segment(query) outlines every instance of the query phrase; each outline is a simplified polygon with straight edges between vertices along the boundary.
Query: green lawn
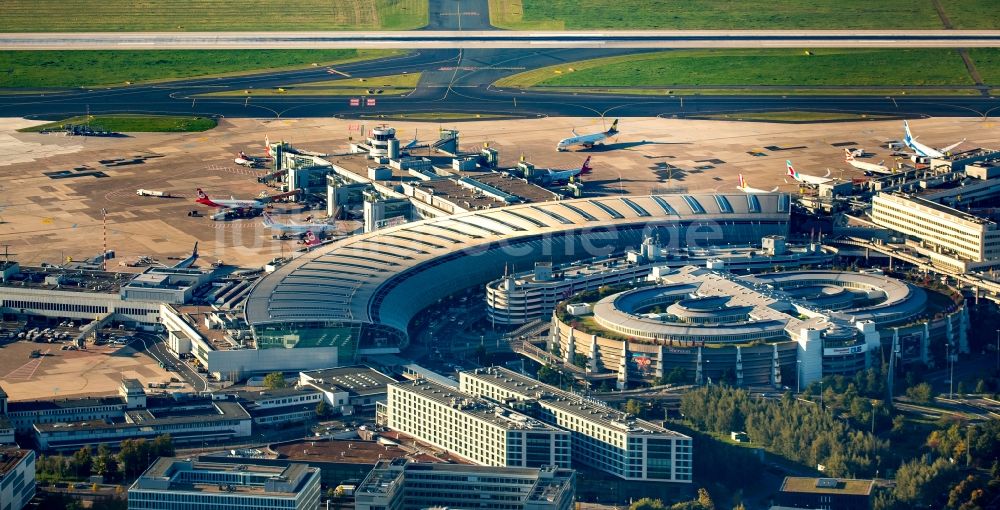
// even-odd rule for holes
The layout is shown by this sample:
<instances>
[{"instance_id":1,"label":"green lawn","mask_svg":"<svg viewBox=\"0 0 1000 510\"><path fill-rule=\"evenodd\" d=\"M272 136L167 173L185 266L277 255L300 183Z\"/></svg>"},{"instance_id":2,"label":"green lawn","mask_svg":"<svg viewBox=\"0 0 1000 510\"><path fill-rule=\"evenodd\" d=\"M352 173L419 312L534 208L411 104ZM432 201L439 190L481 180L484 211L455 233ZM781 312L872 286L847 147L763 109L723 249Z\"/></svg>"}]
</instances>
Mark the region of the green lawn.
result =
<instances>
[{"instance_id":1,"label":"green lawn","mask_svg":"<svg viewBox=\"0 0 1000 510\"><path fill-rule=\"evenodd\" d=\"M991 85L1000 86L1000 49L996 48L972 48L968 50L971 58L985 83Z\"/></svg>"},{"instance_id":2,"label":"green lawn","mask_svg":"<svg viewBox=\"0 0 1000 510\"><path fill-rule=\"evenodd\" d=\"M0 4L0 32L25 32L148 31L275 31L298 30L408 30L426 26L428 19L428 0L241 0L3 0Z\"/></svg>"},{"instance_id":3,"label":"green lawn","mask_svg":"<svg viewBox=\"0 0 1000 510\"><path fill-rule=\"evenodd\" d=\"M420 79L422 73L410 73L366 78L348 78L283 86L275 88L261 89L234 90L201 94L201 96L274 96L279 95L302 96L340 96L381 95L386 96L406 94L413 91Z\"/></svg>"},{"instance_id":4,"label":"green lawn","mask_svg":"<svg viewBox=\"0 0 1000 510\"><path fill-rule=\"evenodd\" d=\"M886 0L879 2L856 0L667 0L661 1L633 0L489 0L492 24L501 28L523 30L656 29L841 29L938 29L945 28L930 0ZM1000 14L995 0L940 0L956 29L993 29L1000 26Z\"/></svg>"},{"instance_id":5,"label":"green lawn","mask_svg":"<svg viewBox=\"0 0 1000 510\"><path fill-rule=\"evenodd\" d=\"M968 86L973 84L958 54L953 50L925 49L885 50L848 50L832 49L812 50L808 56L805 50L775 49L771 50L679 50L588 60L530 71L499 80L495 85L503 87L609 87L620 86L648 87L691 86L816 86L825 85L848 86Z\"/></svg>"},{"instance_id":6,"label":"green lawn","mask_svg":"<svg viewBox=\"0 0 1000 510\"><path fill-rule=\"evenodd\" d=\"M221 75L244 74L269 70L302 68L314 65L337 65L357 61L384 57L400 53L392 50L132 50L122 51L14 51L0 52L0 88L78 87L108 85Z\"/></svg>"},{"instance_id":7,"label":"green lawn","mask_svg":"<svg viewBox=\"0 0 1000 510\"><path fill-rule=\"evenodd\" d=\"M62 129L66 124L73 124L77 125L88 124L93 128L125 133L130 132L202 132L213 128L218 124L215 119L203 117L142 115L91 115L74 117L46 124L39 125L19 130L23 132L38 132L44 130Z\"/></svg>"}]
</instances>

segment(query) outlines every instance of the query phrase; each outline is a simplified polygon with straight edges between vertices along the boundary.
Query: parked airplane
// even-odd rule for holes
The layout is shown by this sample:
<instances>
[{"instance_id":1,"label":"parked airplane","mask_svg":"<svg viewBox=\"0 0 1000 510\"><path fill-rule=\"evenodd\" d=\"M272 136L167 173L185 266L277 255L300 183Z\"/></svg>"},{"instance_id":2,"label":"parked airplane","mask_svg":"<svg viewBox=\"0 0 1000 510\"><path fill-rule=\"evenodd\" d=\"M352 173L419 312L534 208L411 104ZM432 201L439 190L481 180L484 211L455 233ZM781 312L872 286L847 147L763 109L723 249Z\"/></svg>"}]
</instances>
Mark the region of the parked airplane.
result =
<instances>
[{"instance_id":1,"label":"parked airplane","mask_svg":"<svg viewBox=\"0 0 1000 510\"><path fill-rule=\"evenodd\" d=\"M576 146L580 146L586 149L591 149L594 145L618 134L619 132L617 128L618 120L617 118L607 131L586 135L578 135L574 128L573 132L574 136L559 141L556 147L557 151L564 151Z\"/></svg>"},{"instance_id":2,"label":"parked airplane","mask_svg":"<svg viewBox=\"0 0 1000 510\"><path fill-rule=\"evenodd\" d=\"M571 179L580 175L590 174L593 168L589 165L591 158L588 156L579 169L561 170L556 170L546 169L547 173L542 176L543 181L550 184L563 184L568 183Z\"/></svg>"},{"instance_id":3,"label":"parked airplane","mask_svg":"<svg viewBox=\"0 0 1000 510\"><path fill-rule=\"evenodd\" d=\"M883 174L891 174L894 172L888 167L884 166L884 160L879 162L878 164L870 163L856 160L855 155L849 150L845 149L845 161L852 166L863 171L867 172Z\"/></svg>"},{"instance_id":4,"label":"parked airplane","mask_svg":"<svg viewBox=\"0 0 1000 510\"><path fill-rule=\"evenodd\" d=\"M301 235L310 232L317 234L322 234L335 229L335 225L323 223L310 223L298 224L293 222L289 223L284 223L276 222L266 211L263 215L263 225L268 228L279 231L283 234L290 234Z\"/></svg>"},{"instance_id":5,"label":"parked airplane","mask_svg":"<svg viewBox=\"0 0 1000 510\"><path fill-rule=\"evenodd\" d=\"M918 155L930 158L941 158L949 155L951 151L966 141L966 138L954 144L939 149L935 149L916 141L916 137L912 136L908 123L904 120L904 130L905 132L904 143Z\"/></svg>"},{"instance_id":6,"label":"parked airplane","mask_svg":"<svg viewBox=\"0 0 1000 510\"><path fill-rule=\"evenodd\" d=\"M792 178L799 183L810 185L820 185L831 181L830 177L829 179L830 171L828 168L826 175L822 177L802 174L795 170L790 160L786 160L787 176Z\"/></svg>"},{"instance_id":7,"label":"parked airplane","mask_svg":"<svg viewBox=\"0 0 1000 510\"><path fill-rule=\"evenodd\" d=\"M245 155L247 154L241 150L233 161L238 165L244 166L250 168L256 168L263 167L265 162L269 161L271 159Z\"/></svg>"},{"instance_id":8,"label":"parked airplane","mask_svg":"<svg viewBox=\"0 0 1000 510\"><path fill-rule=\"evenodd\" d=\"M196 202L200 204L212 207L217 207L227 209L239 209L244 208L261 209L265 208L267 204L259 200L244 200L231 198L227 200L223 199L212 199L200 188L198 188Z\"/></svg>"},{"instance_id":9,"label":"parked airplane","mask_svg":"<svg viewBox=\"0 0 1000 510\"><path fill-rule=\"evenodd\" d=\"M777 192L779 188L776 185L772 190L768 191L763 189L755 188L748 186L742 174L739 174L739 182L738 189L743 192L749 194L768 193Z\"/></svg>"}]
</instances>

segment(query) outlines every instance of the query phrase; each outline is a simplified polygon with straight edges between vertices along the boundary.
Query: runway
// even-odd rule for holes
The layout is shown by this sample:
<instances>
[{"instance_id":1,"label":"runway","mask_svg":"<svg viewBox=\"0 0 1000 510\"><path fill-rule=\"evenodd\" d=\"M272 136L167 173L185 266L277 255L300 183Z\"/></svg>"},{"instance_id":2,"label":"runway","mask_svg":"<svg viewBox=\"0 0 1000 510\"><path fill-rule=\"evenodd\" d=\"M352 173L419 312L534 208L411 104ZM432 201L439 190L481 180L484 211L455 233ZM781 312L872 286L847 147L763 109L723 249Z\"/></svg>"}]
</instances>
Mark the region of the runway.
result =
<instances>
[{"instance_id":1,"label":"runway","mask_svg":"<svg viewBox=\"0 0 1000 510\"><path fill-rule=\"evenodd\" d=\"M497 89L490 84L505 76L532 69L586 59L640 52L650 49L593 47L609 37L659 37L662 44L723 42L755 47L764 44L792 43L801 48L809 37L842 47L850 37L858 44L891 44L908 47L928 43L972 45L975 41L988 41L993 46L1000 45L1000 31L747 31L619 32L529 33L500 31L490 26L488 0L430 0L429 25L422 31L382 33L300 33L210 34L217 39L246 37L258 49L295 38L363 38L383 49L389 42L378 37L406 40L405 47L415 50L404 56L339 66L335 69L359 78L410 72L423 73L417 88L407 96L375 97L375 106L351 106L348 97L297 96L205 97L198 94L220 91L275 88L332 79L325 67L244 76L180 80L166 83L86 90L47 95L0 95L0 116L57 119L88 113L142 113L264 118L314 117L361 117L426 112L461 112L533 118L551 116L689 117L715 113L776 110L823 110L911 117L924 116L991 116L1000 106L1000 102L986 96L896 97L831 95L827 96L643 96L554 93ZM481 47L417 48L417 41L439 41L443 33L452 38L448 43L457 47L475 40ZM0 34L0 43L18 40L39 41L67 34ZM120 42L134 35L103 32L99 34L69 34L76 43L91 37ZM140 34L161 49L159 36L180 41L205 35L192 33ZM573 38L576 47L560 48L556 38ZM507 49L499 38L533 47ZM318 41L305 41L306 47L320 47Z\"/></svg>"},{"instance_id":2,"label":"runway","mask_svg":"<svg viewBox=\"0 0 1000 510\"><path fill-rule=\"evenodd\" d=\"M326 49L335 48L368 49L376 48L437 49L457 48L464 49L487 48L521 49L540 48L618 48L641 49L708 48L797 48L801 47L874 48L949 48L994 47L1000 45L1000 30L966 31L958 30L890 31L856 30L672 31L509 31L483 30L483 24L464 20L466 12L456 12L455 24L464 22L472 25L446 30L367 32L190 32L36 33L0 34L0 50L63 50L184 49ZM431 27L444 29L446 13L439 13ZM472 20L481 19L481 14L474 10Z\"/></svg>"},{"instance_id":3,"label":"runway","mask_svg":"<svg viewBox=\"0 0 1000 510\"><path fill-rule=\"evenodd\" d=\"M636 50L559 49L539 50L421 50L402 57L337 66L337 70L358 78L406 72L423 72L418 88L407 96L377 97L375 107L351 107L348 97L292 96L206 97L197 94L225 90L263 89L331 79L325 67L237 77L199 79L126 87L84 90L50 95L0 95L0 116L57 119L89 113L136 113L268 118L308 117L364 117L419 112L462 112L523 117L556 116L684 117L718 113L776 110L825 110L911 117L928 116L989 116L1000 111L1000 101L988 96L786 96L643 96L553 93L498 89L489 85L503 76L530 69L584 59L632 52Z\"/></svg>"}]
</instances>

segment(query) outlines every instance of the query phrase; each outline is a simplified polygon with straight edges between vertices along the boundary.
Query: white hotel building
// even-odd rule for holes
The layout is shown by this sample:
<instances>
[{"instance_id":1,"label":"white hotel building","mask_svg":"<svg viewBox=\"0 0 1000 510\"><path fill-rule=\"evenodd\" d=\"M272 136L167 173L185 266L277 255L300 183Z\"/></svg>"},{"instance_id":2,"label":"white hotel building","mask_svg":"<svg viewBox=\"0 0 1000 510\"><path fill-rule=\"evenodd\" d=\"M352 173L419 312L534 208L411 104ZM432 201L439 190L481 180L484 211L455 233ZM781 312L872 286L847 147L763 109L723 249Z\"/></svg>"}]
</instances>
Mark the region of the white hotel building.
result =
<instances>
[{"instance_id":1,"label":"white hotel building","mask_svg":"<svg viewBox=\"0 0 1000 510\"><path fill-rule=\"evenodd\" d=\"M597 401L589 400L503 368L489 367L460 373L460 389L464 392L499 402L529 401L538 403L538 418L549 424L572 432L572 453L574 461L628 480L658 481L690 483L692 476L692 438L643 420L637 419Z\"/></svg>"},{"instance_id":2,"label":"white hotel building","mask_svg":"<svg viewBox=\"0 0 1000 510\"><path fill-rule=\"evenodd\" d=\"M872 199L871 217L874 223L918 240L925 246L923 252L937 263L949 265L955 270L966 271L982 267L992 266L1000 263L1000 226L994 222L917 196L894 193L880 193Z\"/></svg>"},{"instance_id":3,"label":"white hotel building","mask_svg":"<svg viewBox=\"0 0 1000 510\"><path fill-rule=\"evenodd\" d=\"M538 467L547 466L570 467L570 434L525 415L425 379L415 381L389 384L385 410L387 426L431 445L445 449L480 465L515 467Z\"/></svg>"}]
</instances>

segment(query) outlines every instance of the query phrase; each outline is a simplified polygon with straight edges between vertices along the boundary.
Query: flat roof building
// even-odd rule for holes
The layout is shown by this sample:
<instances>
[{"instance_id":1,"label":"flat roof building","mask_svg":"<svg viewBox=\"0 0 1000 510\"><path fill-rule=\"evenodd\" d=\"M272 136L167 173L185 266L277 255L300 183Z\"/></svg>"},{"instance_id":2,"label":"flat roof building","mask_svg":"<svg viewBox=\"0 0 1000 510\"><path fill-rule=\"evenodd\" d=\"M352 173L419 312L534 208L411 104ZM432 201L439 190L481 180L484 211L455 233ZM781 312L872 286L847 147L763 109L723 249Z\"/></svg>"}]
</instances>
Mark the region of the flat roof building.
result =
<instances>
[{"instance_id":1,"label":"flat roof building","mask_svg":"<svg viewBox=\"0 0 1000 510\"><path fill-rule=\"evenodd\" d=\"M871 218L875 224L914 238L924 244L928 251L953 260L950 265L956 269L965 270L994 265L1000 262L1000 228L995 222L917 196L894 193L880 193L872 198Z\"/></svg>"},{"instance_id":2,"label":"flat roof building","mask_svg":"<svg viewBox=\"0 0 1000 510\"><path fill-rule=\"evenodd\" d=\"M159 458L128 488L128 509L133 510L173 510L179 508L210 510L282 509L315 510L320 503L320 470L304 464L291 464L281 467L233 463L213 463L171 458Z\"/></svg>"},{"instance_id":3,"label":"flat roof building","mask_svg":"<svg viewBox=\"0 0 1000 510\"><path fill-rule=\"evenodd\" d=\"M871 510L874 480L827 478L795 477L786 477L779 489L776 502L779 506L797 508L835 510Z\"/></svg>"},{"instance_id":4,"label":"flat roof building","mask_svg":"<svg viewBox=\"0 0 1000 510\"><path fill-rule=\"evenodd\" d=\"M35 451L28 449L23 449L15 446L0 446L0 507L4 510L21 510L31 501L36 492L35 473Z\"/></svg>"},{"instance_id":5,"label":"flat roof building","mask_svg":"<svg viewBox=\"0 0 1000 510\"><path fill-rule=\"evenodd\" d=\"M348 415L357 412L374 411L377 402L385 402L387 394L387 386L397 380L366 366L351 366L303 372L300 373L299 384L314 388L323 393L327 403L342 414Z\"/></svg>"},{"instance_id":6,"label":"flat roof building","mask_svg":"<svg viewBox=\"0 0 1000 510\"><path fill-rule=\"evenodd\" d=\"M521 467L539 467L549 465L570 468L570 433L545 424L538 420L450 387L422 379L420 380L390 384L386 408L388 427L412 436L419 440L447 450L481 465Z\"/></svg>"},{"instance_id":7,"label":"flat roof building","mask_svg":"<svg viewBox=\"0 0 1000 510\"><path fill-rule=\"evenodd\" d=\"M451 464L431 464L414 462L407 459L380 460L355 492L355 510L421 510L427 508L487 508L499 510L569 510L573 507L575 492L575 474L573 470L553 467L533 468L488 467Z\"/></svg>"},{"instance_id":8,"label":"flat roof building","mask_svg":"<svg viewBox=\"0 0 1000 510\"><path fill-rule=\"evenodd\" d=\"M692 441L690 437L634 417L612 408L601 402L559 389L504 368L490 367L460 373L460 388L465 392L499 402L529 402L538 406L537 417L545 422L572 432L572 449L574 461L624 479L691 483L692 469Z\"/></svg>"}]
</instances>

